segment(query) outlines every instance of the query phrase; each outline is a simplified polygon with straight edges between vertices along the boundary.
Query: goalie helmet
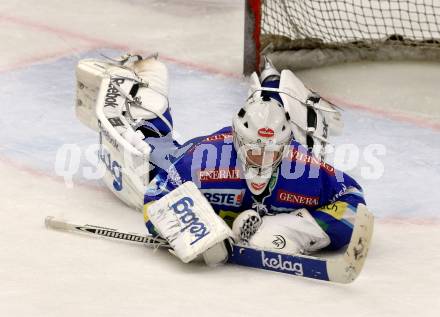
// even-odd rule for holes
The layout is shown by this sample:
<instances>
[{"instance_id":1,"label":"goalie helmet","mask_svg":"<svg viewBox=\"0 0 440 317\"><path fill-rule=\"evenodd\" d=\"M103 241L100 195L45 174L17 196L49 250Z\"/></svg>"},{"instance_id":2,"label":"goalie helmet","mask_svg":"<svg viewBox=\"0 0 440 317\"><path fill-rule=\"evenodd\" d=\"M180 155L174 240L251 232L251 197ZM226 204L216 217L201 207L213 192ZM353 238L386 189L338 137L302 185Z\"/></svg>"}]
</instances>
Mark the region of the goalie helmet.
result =
<instances>
[{"instance_id":1,"label":"goalie helmet","mask_svg":"<svg viewBox=\"0 0 440 317\"><path fill-rule=\"evenodd\" d=\"M247 101L234 118L232 127L233 131L234 146L243 165L247 184L252 193L256 195L261 194L267 186L274 171L280 163L284 154L292 139L292 133L289 116L280 103L273 99L257 97L253 97Z\"/></svg>"}]
</instances>

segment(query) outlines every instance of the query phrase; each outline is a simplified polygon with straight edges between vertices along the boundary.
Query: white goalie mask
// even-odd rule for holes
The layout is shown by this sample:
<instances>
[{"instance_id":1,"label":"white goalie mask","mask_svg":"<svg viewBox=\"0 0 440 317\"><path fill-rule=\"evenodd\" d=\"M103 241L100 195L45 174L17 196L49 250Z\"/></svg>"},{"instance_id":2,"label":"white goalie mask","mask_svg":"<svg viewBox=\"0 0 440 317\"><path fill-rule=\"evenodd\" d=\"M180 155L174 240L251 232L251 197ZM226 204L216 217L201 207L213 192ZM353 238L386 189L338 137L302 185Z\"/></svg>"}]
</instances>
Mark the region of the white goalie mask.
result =
<instances>
[{"instance_id":1,"label":"white goalie mask","mask_svg":"<svg viewBox=\"0 0 440 317\"><path fill-rule=\"evenodd\" d=\"M289 115L285 111L282 105L274 99L264 99L259 97L255 97L248 100L244 107L243 106L234 118L232 127L234 140L234 146L243 165L247 184L252 193L256 195L261 194L267 186L274 171L280 163L286 150L289 146L292 139L292 133Z\"/></svg>"}]
</instances>

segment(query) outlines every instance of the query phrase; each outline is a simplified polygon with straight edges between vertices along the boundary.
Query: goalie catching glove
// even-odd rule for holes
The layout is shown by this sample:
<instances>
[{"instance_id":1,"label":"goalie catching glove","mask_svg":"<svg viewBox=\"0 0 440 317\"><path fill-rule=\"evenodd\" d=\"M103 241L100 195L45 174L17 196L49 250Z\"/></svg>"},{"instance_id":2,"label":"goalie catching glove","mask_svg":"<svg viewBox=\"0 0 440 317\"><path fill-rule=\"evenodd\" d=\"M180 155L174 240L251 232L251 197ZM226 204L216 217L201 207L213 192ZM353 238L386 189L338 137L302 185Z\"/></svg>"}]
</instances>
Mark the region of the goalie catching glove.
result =
<instances>
[{"instance_id":1,"label":"goalie catching glove","mask_svg":"<svg viewBox=\"0 0 440 317\"><path fill-rule=\"evenodd\" d=\"M310 214L307 209L303 208L290 213L284 213L260 217L258 213L252 209L242 212L234 221L232 229L236 240L239 244L247 245L260 250L268 251L279 252L291 255L300 254L306 254L316 251L325 247L330 244L330 238L322 229Z\"/></svg>"},{"instance_id":2,"label":"goalie catching glove","mask_svg":"<svg viewBox=\"0 0 440 317\"><path fill-rule=\"evenodd\" d=\"M149 218L159 235L166 239L172 248L175 255L185 263L192 261L199 255L203 255L205 262L209 265L216 265L227 261L228 253L224 241L232 236L232 232L226 224L214 211L210 204L193 182L186 182L157 201L148 206L147 213Z\"/></svg>"}]
</instances>

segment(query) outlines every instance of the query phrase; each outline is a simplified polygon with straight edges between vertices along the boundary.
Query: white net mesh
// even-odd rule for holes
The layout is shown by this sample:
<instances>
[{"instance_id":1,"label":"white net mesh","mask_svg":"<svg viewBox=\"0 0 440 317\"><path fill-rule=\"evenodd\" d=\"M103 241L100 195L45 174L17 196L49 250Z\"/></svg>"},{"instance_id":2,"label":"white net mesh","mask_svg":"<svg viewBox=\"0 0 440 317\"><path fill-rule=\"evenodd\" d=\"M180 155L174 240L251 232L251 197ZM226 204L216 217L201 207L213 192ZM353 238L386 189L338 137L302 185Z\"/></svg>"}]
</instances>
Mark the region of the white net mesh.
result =
<instances>
[{"instance_id":1,"label":"white net mesh","mask_svg":"<svg viewBox=\"0 0 440 317\"><path fill-rule=\"evenodd\" d=\"M353 0L336 1L320 0L263 0L261 31L263 36L277 36L292 40L314 39L324 44L341 44L362 42L373 43L387 40L392 36L410 41L419 41L439 44L440 34L440 1L428 0L371 1Z\"/></svg>"},{"instance_id":2,"label":"white net mesh","mask_svg":"<svg viewBox=\"0 0 440 317\"><path fill-rule=\"evenodd\" d=\"M261 48L263 49L271 43L273 51L323 49L326 56L332 50L344 51L335 54L344 61L356 59L399 59L397 52L392 52L396 46L416 49L412 52L399 52L401 59L440 59L440 0L340 0L336 1L324 0L262 0L261 31ZM322 55L318 64L326 64ZM333 55L330 63L337 61ZM367 51L359 54L359 48Z\"/></svg>"}]
</instances>

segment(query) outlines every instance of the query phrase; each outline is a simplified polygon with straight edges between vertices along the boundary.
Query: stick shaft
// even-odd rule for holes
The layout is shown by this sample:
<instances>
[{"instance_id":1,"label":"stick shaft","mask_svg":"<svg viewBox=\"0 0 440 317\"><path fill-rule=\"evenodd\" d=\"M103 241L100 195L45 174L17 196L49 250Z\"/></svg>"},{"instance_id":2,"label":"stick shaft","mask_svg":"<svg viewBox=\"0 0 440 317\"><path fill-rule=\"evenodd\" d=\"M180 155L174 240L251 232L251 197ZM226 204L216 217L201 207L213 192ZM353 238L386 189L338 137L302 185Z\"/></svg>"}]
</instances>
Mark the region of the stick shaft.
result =
<instances>
[{"instance_id":1,"label":"stick shaft","mask_svg":"<svg viewBox=\"0 0 440 317\"><path fill-rule=\"evenodd\" d=\"M57 219L51 216L45 217L45 223L46 227L54 229L63 231L67 231L92 235L130 242L132 242L145 245L149 247L159 247L170 248L169 244L164 239L150 235L144 235L136 233L128 233L109 228L90 225L78 225L66 222L62 220Z\"/></svg>"}]
</instances>

